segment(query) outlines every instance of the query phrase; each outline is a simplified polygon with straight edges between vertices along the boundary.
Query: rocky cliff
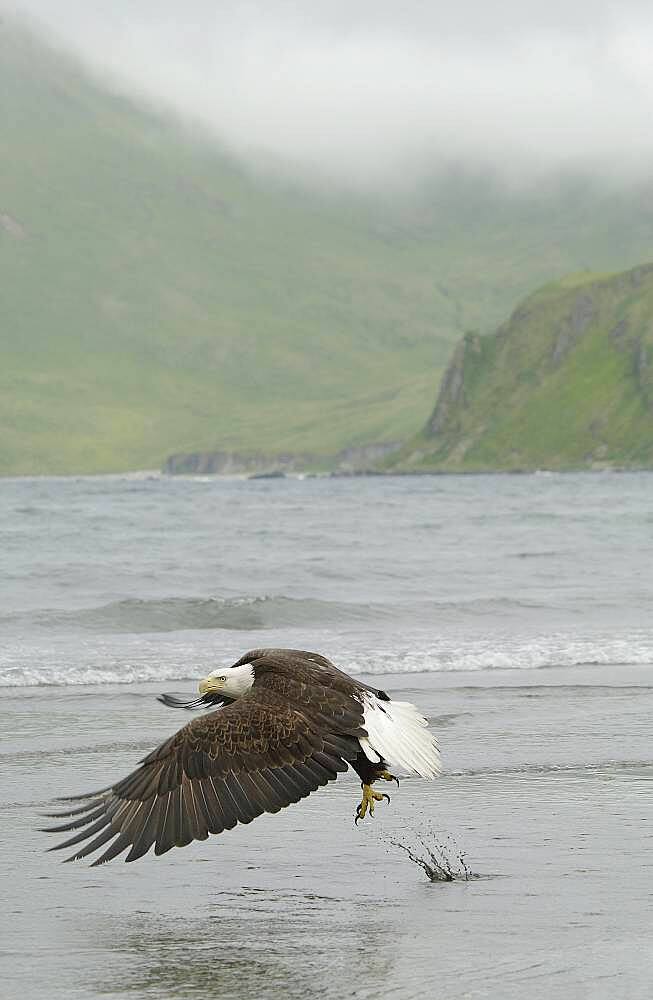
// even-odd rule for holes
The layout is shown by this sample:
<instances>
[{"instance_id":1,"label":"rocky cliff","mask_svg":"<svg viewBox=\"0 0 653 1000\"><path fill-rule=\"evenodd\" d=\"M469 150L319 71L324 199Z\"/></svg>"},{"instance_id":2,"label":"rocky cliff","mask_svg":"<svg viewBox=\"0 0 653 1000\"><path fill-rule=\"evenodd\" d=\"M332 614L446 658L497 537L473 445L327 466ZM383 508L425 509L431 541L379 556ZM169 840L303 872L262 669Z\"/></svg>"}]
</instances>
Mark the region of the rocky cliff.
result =
<instances>
[{"instance_id":1,"label":"rocky cliff","mask_svg":"<svg viewBox=\"0 0 653 1000\"><path fill-rule=\"evenodd\" d=\"M609 276L576 275L545 287L526 299L494 334L483 338L469 332L455 349L440 386L436 405L423 431L384 464L389 468L405 471L459 471L653 467L653 264Z\"/></svg>"},{"instance_id":2,"label":"rocky cliff","mask_svg":"<svg viewBox=\"0 0 653 1000\"><path fill-rule=\"evenodd\" d=\"M181 453L170 456L164 465L163 472L170 475L181 474L191 475L210 474L228 475L239 474L249 475L300 472L319 470L346 474L372 470L377 462L387 458L402 446L397 442L381 442L356 447L352 446L330 455L321 455L289 452L273 454L258 452L244 453L224 451Z\"/></svg>"}]
</instances>

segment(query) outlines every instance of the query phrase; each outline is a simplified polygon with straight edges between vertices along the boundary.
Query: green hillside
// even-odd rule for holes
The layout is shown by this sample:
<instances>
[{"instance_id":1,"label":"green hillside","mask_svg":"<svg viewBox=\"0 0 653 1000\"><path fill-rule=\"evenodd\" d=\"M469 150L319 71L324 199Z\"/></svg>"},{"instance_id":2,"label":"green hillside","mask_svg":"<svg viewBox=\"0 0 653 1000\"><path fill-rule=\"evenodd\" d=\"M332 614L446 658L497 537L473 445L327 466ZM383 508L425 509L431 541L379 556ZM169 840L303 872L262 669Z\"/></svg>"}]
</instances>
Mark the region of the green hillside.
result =
<instances>
[{"instance_id":1,"label":"green hillside","mask_svg":"<svg viewBox=\"0 0 653 1000\"><path fill-rule=\"evenodd\" d=\"M0 28L0 257L2 300L0 331L0 473L90 472L159 467L170 453L216 449L333 453L346 446L405 438L422 426L432 405L432 392L453 344L467 327L489 330L527 290L571 269L624 267L648 256L653 243L653 203L647 194L600 193L581 183L512 198L484 180L451 175L403 204L323 197L251 177L212 145L173 121L103 89L73 64L6 21Z\"/></svg>"},{"instance_id":2,"label":"green hillside","mask_svg":"<svg viewBox=\"0 0 653 1000\"><path fill-rule=\"evenodd\" d=\"M458 345L442 381L436 407L423 432L407 444L394 463L402 469L457 471L526 469L623 468L653 467L653 263L613 276L575 276L547 286L525 300L493 336L466 335Z\"/></svg>"}]
</instances>

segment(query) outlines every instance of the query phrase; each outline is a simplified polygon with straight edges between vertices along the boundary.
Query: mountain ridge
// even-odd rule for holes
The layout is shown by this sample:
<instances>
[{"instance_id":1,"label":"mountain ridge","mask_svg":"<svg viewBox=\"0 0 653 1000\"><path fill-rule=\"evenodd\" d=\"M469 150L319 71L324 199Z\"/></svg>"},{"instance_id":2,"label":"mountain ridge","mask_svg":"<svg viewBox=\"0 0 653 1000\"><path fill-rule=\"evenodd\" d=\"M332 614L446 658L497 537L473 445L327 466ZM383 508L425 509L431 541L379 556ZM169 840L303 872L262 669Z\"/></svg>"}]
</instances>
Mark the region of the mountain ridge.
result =
<instances>
[{"instance_id":1,"label":"mountain ridge","mask_svg":"<svg viewBox=\"0 0 653 1000\"><path fill-rule=\"evenodd\" d=\"M524 293L551 277L578 268L615 269L644 258L653 242L653 200L649 189L629 194L595 189L580 180L521 197L504 194L490 179L458 175L438 179L411 200L353 199L334 192L322 195L278 181L257 180L210 141L160 112L121 94L7 18L0 29L0 152L0 265L3 275L0 361L0 474L111 472L160 467L170 454L185 452L306 453L322 456L411 437L425 423L451 347L466 328L490 331Z\"/></svg>"}]
</instances>

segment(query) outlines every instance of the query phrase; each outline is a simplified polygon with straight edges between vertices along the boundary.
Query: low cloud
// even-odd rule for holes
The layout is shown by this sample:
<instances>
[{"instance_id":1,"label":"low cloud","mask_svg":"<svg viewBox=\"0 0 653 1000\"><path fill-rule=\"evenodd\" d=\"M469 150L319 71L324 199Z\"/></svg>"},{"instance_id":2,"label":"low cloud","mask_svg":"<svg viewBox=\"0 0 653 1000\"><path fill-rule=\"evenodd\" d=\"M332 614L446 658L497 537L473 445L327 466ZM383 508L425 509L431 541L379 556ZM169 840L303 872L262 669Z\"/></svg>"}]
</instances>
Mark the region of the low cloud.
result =
<instances>
[{"instance_id":1,"label":"low cloud","mask_svg":"<svg viewBox=\"0 0 653 1000\"><path fill-rule=\"evenodd\" d=\"M242 160L354 187L408 186L451 166L494 171L514 184L568 171L629 180L647 177L653 163L653 60L653 14L647 4L626 0L618 4L582 0L572 3L497 2L462 0L454 5L437 2L296 2L236 3L115 0L103 10L85 0L18 0L18 10L38 20L93 67L133 93L158 101L206 127Z\"/></svg>"}]
</instances>

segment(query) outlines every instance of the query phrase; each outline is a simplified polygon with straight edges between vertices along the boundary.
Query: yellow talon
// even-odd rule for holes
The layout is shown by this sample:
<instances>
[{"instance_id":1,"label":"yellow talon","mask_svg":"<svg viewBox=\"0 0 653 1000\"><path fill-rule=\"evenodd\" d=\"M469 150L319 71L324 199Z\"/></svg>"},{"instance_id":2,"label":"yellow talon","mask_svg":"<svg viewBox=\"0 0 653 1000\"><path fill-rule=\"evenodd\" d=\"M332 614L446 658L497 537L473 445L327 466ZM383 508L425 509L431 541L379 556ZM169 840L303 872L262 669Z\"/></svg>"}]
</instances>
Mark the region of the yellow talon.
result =
<instances>
[{"instance_id":1,"label":"yellow talon","mask_svg":"<svg viewBox=\"0 0 653 1000\"><path fill-rule=\"evenodd\" d=\"M362 799L356 810L355 823L357 824L359 820L364 818L369 811L370 817L374 815L375 802L385 799L390 803L390 798L387 794L374 791L370 784L362 783L363 794Z\"/></svg>"},{"instance_id":2,"label":"yellow talon","mask_svg":"<svg viewBox=\"0 0 653 1000\"><path fill-rule=\"evenodd\" d=\"M389 771L385 770L377 774L377 778L381 778L387 781L395 781L399 788L399 779L394 775L392 775Z\"/></svg>"}]
</instances>

